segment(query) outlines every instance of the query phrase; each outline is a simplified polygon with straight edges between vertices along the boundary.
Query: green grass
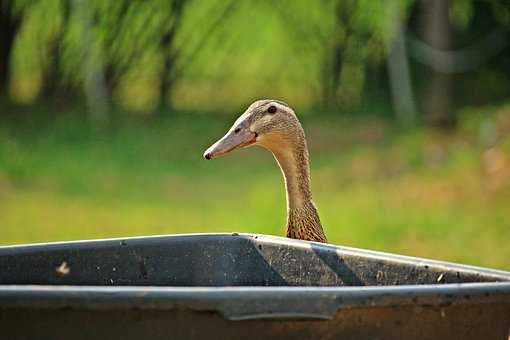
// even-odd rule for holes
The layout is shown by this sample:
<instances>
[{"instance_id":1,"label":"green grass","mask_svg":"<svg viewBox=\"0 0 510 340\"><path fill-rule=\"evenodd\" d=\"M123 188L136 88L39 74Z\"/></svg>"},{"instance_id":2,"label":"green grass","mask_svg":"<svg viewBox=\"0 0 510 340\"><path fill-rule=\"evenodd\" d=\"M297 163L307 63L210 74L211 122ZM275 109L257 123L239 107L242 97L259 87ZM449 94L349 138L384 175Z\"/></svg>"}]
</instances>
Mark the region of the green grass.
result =
<instances>
[{"instance_id":1,"label":"green grass","mask_svg":"<svg viewBox=\"0 0 510 340\"><path fill-rule=\"evenodd\" d=\"M221 136L232 121L231 117L182 113L166 119L133 118L119 122L109 131L95 132L79 120L62 118L52 122L11 123L0 126L0 243L5 244L158 234L231 231L283 235L285 220L285 196L280 172L270 154L258 148L239 151L227 157L207 162L200 157L207 146ZM510 107L476 109L466 115L456 133L443 133L418 127L403 130L393 127L388 121L366 118L351 121L330 115L304 117L312 158L312 181L315 198L329 239L332 243L506 269L510 269L510 151ZM483 132L487 124L494 124L499 136L491 146L484 145ZM482 112L491 112L488 116L478 115Z\"/></svg>"}]
</instances>

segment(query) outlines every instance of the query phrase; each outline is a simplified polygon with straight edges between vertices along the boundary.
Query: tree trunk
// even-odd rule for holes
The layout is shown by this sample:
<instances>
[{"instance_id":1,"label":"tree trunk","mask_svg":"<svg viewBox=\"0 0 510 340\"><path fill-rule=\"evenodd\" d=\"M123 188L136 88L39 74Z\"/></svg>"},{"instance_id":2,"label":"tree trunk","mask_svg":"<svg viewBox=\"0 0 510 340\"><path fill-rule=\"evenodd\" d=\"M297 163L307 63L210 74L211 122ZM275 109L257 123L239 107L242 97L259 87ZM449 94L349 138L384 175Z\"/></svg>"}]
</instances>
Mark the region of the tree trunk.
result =
<instances>
[{"instance_id":1,"label":"tree trunk","mask_svg":"<svg viewBox=\"0 0 510 340\"><path fill-rule=\"evenodd\" d=\"M173 84L172 73L174 64L174 60L171 54L169 52L164 59L163 72L161 81L160 86L160 103L159 107L161 112L171 110L172 106L171 99L170 100L171 91Z\"/></svg>"},{"instance_id":2,"label":"tree trunk","mask_svg":"<svg viewBox=\"0 0 510 340\"><path fill-rule=\"evenodd\" d=\"M387 64L393 108L399 121L406 124L415 122L416 110L412 85L405 42L405 29L403 25L398 22L396 24L394 40L389 54L387 60Z\"/></svg>"},{"instance_id":3,"label":"tree trunk","mask_svg":"<svg viewBox=\"0 0 510 340\"><path fill-rule=\"evenodd\" d=\"M449 127L455 125L455 117L453 109L453 79L451 75L447 74L431 69L430 79L424 91L422 99L424 113L426 122L432 125L443 127ZM421 23L422 33L424 41L432 47L437 49L448 50L451 48L452 36L452 30L449 19L450 0L422 0L421 4Z\"/></svg>"},{"instance_id":4,"label":"tree trunk","mask_svg":"<svg viewBox=\"0 0 510 340\"><path fill-rule=\"evenodd\" d=\"M68 99L67 97L72 94L72 89L64 84L60 76L62 57L62 45L70 16L71 14L71 5L69 1L64 1L62 4L62 23L59 31L50 43L49 50L49 61L44 73L44 80L42 92L42 96L43 100L58 104L65 103Z\"/></svg>"},{"instance_id":5,"label":"tree trunk","mask_svg":"<svg viewBox=\"0 0 510 340\"><path fill-rule=\"evenodd\" d=\"M12 51L15 38L21 21L19 17L15 17L12 12L12 1L8 0L0 0L0 97L8 97L6 95L9 84L10 64Z\"/></svg>"},{"instance_id":6,"label":"tree trunk","mask_svg":"<svg viewBox=\"0 0 510 340\"><path fill-rule=\"evenodd\" d=\"M161 112L170 110L172 105L169 98L174 84L174 78L173 74L178 52L175 49L174 43L177 32L180 27L184 12L184 8L187 2L186 0L173 0L170 6L170 11L172 24L166 32L162 36L160 43L160 47L164 54L164 58L163 71L160 86L160 110Z\"/></svg>"},{"instance_id":7,"label":"tree trunk","mask_svg":"<svg viewBox=\"0 0 510 340\"><path fill-rule=\"evenodd\" d=\"M108 93L105 82L102 51L98 47L93 40L93 29L92 14L85 0L74 0L73 5L73 9L76 13L84 28L84 33L80 38L82 43L85 60L83 69L84 75L84 92L87 104L90 121L96 128L103 128L108 125L110 120L109 109L109 100Z\"/></svg>"}]
</instances>

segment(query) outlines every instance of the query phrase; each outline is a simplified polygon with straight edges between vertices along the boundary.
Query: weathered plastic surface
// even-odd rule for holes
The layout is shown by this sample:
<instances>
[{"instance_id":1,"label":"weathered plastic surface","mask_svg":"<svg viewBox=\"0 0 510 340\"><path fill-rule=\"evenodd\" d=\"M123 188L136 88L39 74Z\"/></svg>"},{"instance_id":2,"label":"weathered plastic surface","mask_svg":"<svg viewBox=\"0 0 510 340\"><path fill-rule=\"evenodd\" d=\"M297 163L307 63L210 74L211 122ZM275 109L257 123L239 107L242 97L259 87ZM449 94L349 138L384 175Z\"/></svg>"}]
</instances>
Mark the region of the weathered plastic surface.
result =
<instances>
[{"instance_id":1,"label":"weathered plastic surface","mask_svg":"<svg viewBox=\"0 0 510 340\"><path fill-rule=\"evenodd\" d=\"M510 325L510 272L500 271L336 246L258 235L238 234L203 234L59 243L8 247L0 247L0 338L13 339L136 339L142 338L217 339L281 339L375 339L509 339Z\"/></svg>"}]
</instances>

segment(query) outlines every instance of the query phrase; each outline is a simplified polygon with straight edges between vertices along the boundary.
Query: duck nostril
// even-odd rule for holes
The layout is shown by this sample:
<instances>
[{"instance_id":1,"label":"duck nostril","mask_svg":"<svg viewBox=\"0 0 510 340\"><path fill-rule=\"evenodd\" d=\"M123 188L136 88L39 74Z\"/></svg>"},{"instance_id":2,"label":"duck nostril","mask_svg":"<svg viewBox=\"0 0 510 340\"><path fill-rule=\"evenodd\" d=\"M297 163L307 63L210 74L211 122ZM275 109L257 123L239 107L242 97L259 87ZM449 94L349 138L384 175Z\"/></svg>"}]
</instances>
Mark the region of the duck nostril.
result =
<instances>
[{"instance_id":1,"label":"duck nostril","mask_svg":"<svg viewBox=\"0 0 510 340\"><path fill-rule=\"evenodd\" d=\"M236 132L236 134L240 132L240 128L236 128L234 131L235 134Z\"/></svg>"}]
</instances>

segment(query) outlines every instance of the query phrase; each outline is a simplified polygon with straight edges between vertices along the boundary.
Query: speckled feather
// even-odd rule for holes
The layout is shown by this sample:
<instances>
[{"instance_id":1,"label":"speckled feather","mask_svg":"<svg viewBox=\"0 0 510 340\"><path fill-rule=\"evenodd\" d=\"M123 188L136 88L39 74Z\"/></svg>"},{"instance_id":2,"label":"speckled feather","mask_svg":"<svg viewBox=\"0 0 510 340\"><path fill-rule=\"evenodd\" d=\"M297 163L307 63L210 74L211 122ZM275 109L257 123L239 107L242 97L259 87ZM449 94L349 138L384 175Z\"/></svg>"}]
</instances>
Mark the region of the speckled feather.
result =
<instances>
[{"instance_id":1,"label":"speckled feather","mask_svg":"<svg viewBox=\"0 0 510 340\"><path fill-rule=\"evenodd\" d=\"M312 201L300 208L290 209L289 208L287 220L287 237L292 238L326 243L327 240L322 227L317 210Z\"/></svg>"}]
</instances>

